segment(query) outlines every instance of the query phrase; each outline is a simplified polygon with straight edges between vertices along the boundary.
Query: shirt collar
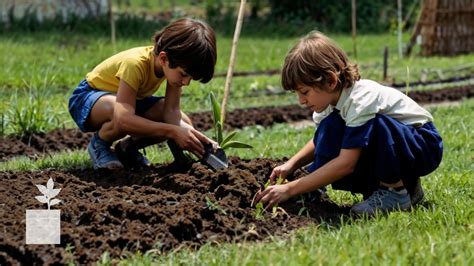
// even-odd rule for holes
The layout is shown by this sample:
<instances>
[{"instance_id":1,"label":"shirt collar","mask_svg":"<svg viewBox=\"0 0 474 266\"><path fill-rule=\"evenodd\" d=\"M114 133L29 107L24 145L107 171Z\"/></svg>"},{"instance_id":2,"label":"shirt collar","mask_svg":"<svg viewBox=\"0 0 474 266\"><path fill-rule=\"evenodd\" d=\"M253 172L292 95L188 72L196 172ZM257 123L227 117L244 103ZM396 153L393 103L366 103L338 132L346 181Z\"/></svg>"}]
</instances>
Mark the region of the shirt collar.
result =
<instances>
[{"instance_id":1,"label":"shirt collar","mask_svg":"<svg viewBox=\"0 0 474 266\"><path fill-rule=\"evenodd\" d=\"M349 96L351 92L355 85L355 82L350 88L346 89L342 89L340 96L337 103L336 104L335 108L339 110L341 110L341 109L345 103Z\"/></svg>"}]
</instances>

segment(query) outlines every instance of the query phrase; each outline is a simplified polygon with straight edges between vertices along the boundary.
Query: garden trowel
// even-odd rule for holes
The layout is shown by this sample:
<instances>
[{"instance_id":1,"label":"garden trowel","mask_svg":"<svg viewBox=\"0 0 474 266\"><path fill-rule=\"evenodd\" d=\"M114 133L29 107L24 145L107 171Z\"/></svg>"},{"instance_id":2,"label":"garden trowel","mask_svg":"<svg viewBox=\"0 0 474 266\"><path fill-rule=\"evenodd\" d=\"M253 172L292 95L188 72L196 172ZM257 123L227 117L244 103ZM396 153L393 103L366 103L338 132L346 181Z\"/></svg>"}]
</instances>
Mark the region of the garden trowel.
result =
<instances>
[{"instance_id":1,"label":"garden trowel","mask_svg":"<svg viewBox=\"0 0 474 266\"><path fill-rule=\"evenodd\" d=\"M223 149L221 148L214 150L212 144L208 143L209 144L204 144L205 152L205 153L201 161L210 167L216 170L221 169L227 168L228 166L228 162L227 157Z\"/></svg>"},{"instance_id":2,"label":"garden trowel","mask_svg":"<svg viewBox=\"0 0 474 266\"><path fill-rule=\"evenodd\" d=\"M200 162L203 163L211 168L215 170L226 168L228 167L228 161L225 153L223 149L219 148L215 150L213 149L212 144L204 144L205 152ZM187 156L181 148L172 140L168 140L167 143L172 153L176 163L183 165L187 165L191 160L191 158Z\"/></svg>"}]
</instances>

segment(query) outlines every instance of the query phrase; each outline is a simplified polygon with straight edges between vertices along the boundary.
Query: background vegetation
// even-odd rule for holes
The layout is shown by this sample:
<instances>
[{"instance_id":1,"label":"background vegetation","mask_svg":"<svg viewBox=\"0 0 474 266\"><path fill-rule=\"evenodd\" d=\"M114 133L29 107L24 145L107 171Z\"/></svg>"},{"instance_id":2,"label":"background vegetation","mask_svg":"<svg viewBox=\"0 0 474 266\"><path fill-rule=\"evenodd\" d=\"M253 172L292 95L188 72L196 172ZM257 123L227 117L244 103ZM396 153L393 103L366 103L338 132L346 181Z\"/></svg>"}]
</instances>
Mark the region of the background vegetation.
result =
<instances>
[{"instance_id":1,"label":"background vegetation","mask_svg":"<svg viewBox=\"0 0 474 266\"><path fill-rule=\"evenodd\" d=\"M313 29L338 33L347 33L351 31L351 0L342 1L320 0L316 1L296 0L249 0L242 35L256 35L269 34L273 36L299 36ZM241 1L215 0L112 0L118 36L148 36L151 29L158 29L167 24L170 19L185 16L190 16L207 20L221 35L232 35L235 27L238 6ZM56 18L39 22L36 15L37 9L29 8L24 18L16 18L12 15L13 10L9 9L9 20L0 22L0 28L5 32L49 32L53 31L95 34L108 34L110 30L108 15L82 18L72 16L65 22L59 14ZM381 0L357 0L357 24L359 33L378 33L396 29L396 14L397 8L396 1L389 2ZM419 5L419 0L402 0L403 14L406 14L405 19L406 28L415 22Z\"/></svg>"}]
</instances>

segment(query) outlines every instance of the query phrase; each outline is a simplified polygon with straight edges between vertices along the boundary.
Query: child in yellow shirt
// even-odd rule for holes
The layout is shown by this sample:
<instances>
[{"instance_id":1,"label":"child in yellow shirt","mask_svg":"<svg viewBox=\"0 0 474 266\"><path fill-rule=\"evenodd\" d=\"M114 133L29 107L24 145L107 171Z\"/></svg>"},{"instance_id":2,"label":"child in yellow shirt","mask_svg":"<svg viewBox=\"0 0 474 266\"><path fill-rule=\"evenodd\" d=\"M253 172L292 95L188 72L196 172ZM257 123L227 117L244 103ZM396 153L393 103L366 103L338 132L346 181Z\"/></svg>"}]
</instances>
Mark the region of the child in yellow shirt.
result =
<instances>
[{"instance_id":1,"label":"child in yellow shirt","mask_svg":"<svg viewBox=\"0 0 474 266\"><path fill-rule=\"evenodd\" d=\"M154 46L137 47L118 53L103 61L92 70L74 91L69 100L69 112L82 132L96 131L88 146L88 151L93 162L94 168L121 168L125 166L135 167L149 164L148 160L140 153L138 149L169 139L174 140L179 147L201 157L204 152L203 144L216 143L192 127L190 119L180 110L180 99L183 86L188 86L192 78L206 84L213 76L217 57L215 33L212 28L202 21L184 18L173 22L153 36ZM164 97L153 96L163 82L166 82L166 91ZM115 145L115 153L111 148L112 143L129 135Z\"/></svg>"}]
</instances>

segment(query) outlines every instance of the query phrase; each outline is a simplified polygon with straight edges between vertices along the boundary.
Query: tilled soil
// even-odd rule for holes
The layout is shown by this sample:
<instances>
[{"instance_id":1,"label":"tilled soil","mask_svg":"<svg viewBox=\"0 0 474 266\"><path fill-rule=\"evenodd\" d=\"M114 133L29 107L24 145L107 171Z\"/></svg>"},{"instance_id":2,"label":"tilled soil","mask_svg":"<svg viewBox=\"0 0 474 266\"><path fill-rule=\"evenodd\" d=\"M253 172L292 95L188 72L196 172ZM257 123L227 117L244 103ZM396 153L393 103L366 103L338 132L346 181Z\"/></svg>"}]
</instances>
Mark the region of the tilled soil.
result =
<instances>
[{"instance_id":1,"label":"tilled soil","mask_svg":"<svg viewBox=\"0 0 474 266\"><path fill-rule=\"evenodd\" d=\"M30 136L13 136L0 138L0 162L16 156L23 155L33 158L46 154L63 150L69 150L85 148L92 134L93 133L83 133L76 129L57 129L47 133L34 134ZM287 105L289 106L266 107L257 108L237 109L232 111L227 114L226 119L225 129L239 129L246 126L259 125L266 127L270 126L276 123L284 123L311 119L311 111L298 105ZM451 88L428 91L412 91L407 94L418 103L435 103L439 102L460 100L464 98L470 98L474 96L474 86L470 85L456 88ZM202 131L212 128L212 116L211 112L201 112L189 114L196 128Z\"/></svg>"},{"instance_id":2,"label":"tilled soil","mask_svg":"<svg viewBox=\"0 0 474 266\"><path fill-rule=\"evenodd\" d=\"M254 195L259 188L258 181L264 181L279 161L265 159L243 160L231 157L231 165L228 169L214 172L199 163L195 163L186 167L178 167L174 164L166 165L157 165L147 169L131 171L125 170L110 170L96 171L89 169L62 171L51 169L42 171L24 172L0 172L0 196L2 200L0 212L0 264L61 264L73 261L80 264L89 264L99 259L103 252L108 251L113 259L139 250L143 252L154 249L164 252L180 247L197 248L206 243L236 242L262 240L270 236L280 236L300 227L322 222L337 223L343 217L348 216L349 207L337 205L319 193L316 200L303 202L293 199L280 206L287 212L279 211L273 217L271 211L265 213L263 219L256 219L254 215L255 209L250 206ZM25 245L25 209L45 209L46 205L37 201L34 197L41 194L34 184L45 184L49 178L53 178L56 188L62 189L57 198L63 201L53 209L61 209L61 245ZM304 174L299 169L292 178L298 178ZM306 210L302 216L298 215L304 206ZM73 251L66 251L67 246L73 247Z\"/></svg>"}]
</instances>

